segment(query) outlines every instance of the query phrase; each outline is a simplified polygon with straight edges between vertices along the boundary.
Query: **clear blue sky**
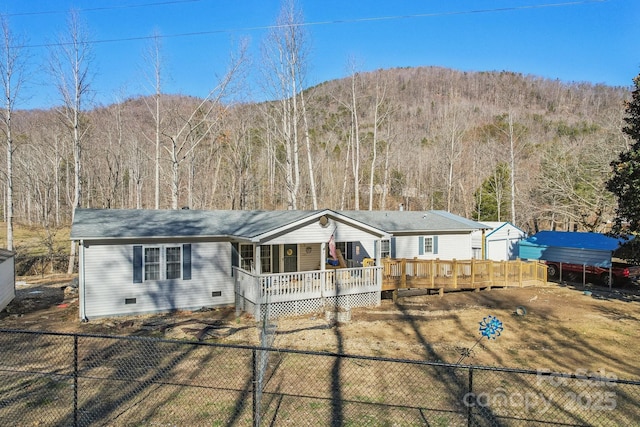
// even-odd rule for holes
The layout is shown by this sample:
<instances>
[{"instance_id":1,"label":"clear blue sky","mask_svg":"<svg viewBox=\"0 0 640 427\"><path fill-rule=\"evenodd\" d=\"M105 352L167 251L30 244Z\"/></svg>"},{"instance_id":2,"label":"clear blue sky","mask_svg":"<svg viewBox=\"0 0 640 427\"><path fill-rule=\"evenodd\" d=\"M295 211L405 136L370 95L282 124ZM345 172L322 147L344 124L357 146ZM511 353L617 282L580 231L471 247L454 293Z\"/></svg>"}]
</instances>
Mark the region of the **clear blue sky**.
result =
<instances>
[{"instance_id":1,"label":"clear blue sky","mask_svg":"<svg viewBox=\"0 0 640 427\"><path fill-rule=\"evenodd\" d=\"M346 76L348 58L355 57L362 71L384 68L434 65L469 71L511 71L569 82L587 82L629 87L640 72L640 0L420 0L300 0L310 44L307 85ZM49 44L55 42L59 33L64 32L69 9L76 9L90 30L94 54L92 87L97 104L109 104L124 97L150 93L144 74L143 52L151 41L143 39L157 30L164 38L165 92L204 96L214 86L217 74L223 73L230 52L238 39L248 38L255 67L260 63L260 49L269 25L274 24L280 5L280 1L262 0L0 0L0 13L6 14L13 32L26 38L33 70L18 108L48 108L61 102L46 73ZM258 73L252 75L252 87L259 88ZM258 100L262 95L257 91L251 95Z\"/></svg>"}]
</instances>

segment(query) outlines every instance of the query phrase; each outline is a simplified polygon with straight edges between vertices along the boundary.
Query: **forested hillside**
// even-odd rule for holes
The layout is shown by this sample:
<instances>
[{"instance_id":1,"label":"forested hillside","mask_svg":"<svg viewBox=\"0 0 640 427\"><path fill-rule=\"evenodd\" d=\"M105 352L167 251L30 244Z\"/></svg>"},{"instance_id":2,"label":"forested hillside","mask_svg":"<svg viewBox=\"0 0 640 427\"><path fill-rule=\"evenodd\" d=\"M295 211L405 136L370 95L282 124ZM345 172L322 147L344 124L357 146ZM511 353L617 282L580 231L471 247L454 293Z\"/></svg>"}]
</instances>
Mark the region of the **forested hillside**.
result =
<instances>
[{"instance_id":1,"label":"forested hillside","mask_svg":"<svg viewBox=\"0 0 640 427\"><path fill-rule=\"evenodd\" d=\"M613 216L615 201L603 185L611 174L610 162L629 144L621 130L629 89L587 84L570 84L506 72L463 72L431 67L382 70L354 75L311 88L296 96L259 104L224 105L192 98L166 95L133 99L83 112L82 179L82 207L117 208L154 208L157 181L159 208L224 209L309 209L316 208L394 210L401 204L408 210L441 209L479 220L508 220L529 231L539 228L602 230ZM14 112L13 191L16 222L66 225L70 220L74 183L74 147L71 134L58 110Z\"/></svg>"}]
</instances>

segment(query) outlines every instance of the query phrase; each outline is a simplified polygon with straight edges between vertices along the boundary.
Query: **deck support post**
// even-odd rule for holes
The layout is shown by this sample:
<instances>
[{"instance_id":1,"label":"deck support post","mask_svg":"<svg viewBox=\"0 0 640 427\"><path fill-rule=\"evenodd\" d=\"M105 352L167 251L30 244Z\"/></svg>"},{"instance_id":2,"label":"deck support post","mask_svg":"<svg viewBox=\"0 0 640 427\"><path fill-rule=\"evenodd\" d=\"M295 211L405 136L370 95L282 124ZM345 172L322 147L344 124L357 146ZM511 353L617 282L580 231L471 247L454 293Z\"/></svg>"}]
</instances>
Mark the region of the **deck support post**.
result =
<instances>
[{"instance_id":1,"label":"deck support post","mask_svg":"<svg viewBox=\"0 0 640 427\"><path fill-rule=\"evenodd\" d=\"M475 266L475 259L471 259L470 270L470 283L471 287L475 287Z\"/></svg>"},{"instance_id":2,"label":"deck support post","mask_svg":"<svg viewBox=\"0 0 640 427\"><path fill-rule=\"evenodd\" d=\"M458 275L457 260L454 258L452 261L452 270L453 288L456 289L457 289L458 285L458 280L457 282Z\"/></svg>"}]
</instances>

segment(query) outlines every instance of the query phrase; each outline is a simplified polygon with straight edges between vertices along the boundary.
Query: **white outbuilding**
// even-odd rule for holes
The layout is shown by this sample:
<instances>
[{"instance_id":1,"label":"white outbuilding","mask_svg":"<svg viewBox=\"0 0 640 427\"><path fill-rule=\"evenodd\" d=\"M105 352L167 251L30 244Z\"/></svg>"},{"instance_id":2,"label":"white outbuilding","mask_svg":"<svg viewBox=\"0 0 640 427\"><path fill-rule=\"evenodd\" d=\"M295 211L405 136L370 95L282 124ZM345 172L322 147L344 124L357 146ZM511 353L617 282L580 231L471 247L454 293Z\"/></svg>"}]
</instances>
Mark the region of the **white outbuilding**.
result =
<instances>
[{"instance_id":1,"label":"white outbuilding","mask_svg":"<svg viewBox=\"0 0 640 427\"><path fill-rule=\"evenodd\" d=\"M472 245L473 257L477 259L487 259L495 261L512 260L518 258L518 242L527 238L527 233L509 222L493 222L483 222L489 229L484 232L484 245L483 242L483 235L481 230L475 231L472 235Z\"/></svg>"},{"instance_id":2,"label":"white outbuilding","mask_svg":"<svg viewBox=\"0 0 640 427\"><path fill-rule=\"evenodd\" d=\"M9 303L15 298L15 257L13 252L5 249L0 249L0 310L4 310Z\"/></svg>"}]
</instances>

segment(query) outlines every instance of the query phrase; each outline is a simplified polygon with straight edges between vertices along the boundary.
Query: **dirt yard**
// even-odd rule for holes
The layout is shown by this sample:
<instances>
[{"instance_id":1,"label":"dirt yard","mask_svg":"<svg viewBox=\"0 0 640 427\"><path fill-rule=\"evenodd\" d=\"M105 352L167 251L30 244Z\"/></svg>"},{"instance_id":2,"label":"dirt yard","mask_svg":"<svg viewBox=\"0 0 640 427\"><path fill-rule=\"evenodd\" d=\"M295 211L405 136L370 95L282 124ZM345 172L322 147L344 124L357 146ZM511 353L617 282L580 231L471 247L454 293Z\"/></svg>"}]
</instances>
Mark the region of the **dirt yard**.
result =
<instances>
[{"instance_id":1,"label":"dirt yard","mask_svg":"<svg viewBox=\"0 0 640 427\"><path fill-rule=\"evenodd\" d=\"M277 321L276 347L456 363L465 349L472 349L462 363L536 369L548 369L567 373L586 372L614 374L619 378L638 380L640 376L637 354L640 349L640 288L635 284L609 291L605 288L590 286L591 295L586 295L581 285L549 283L545 286L519 289L494 289L489 291L448 293L441 297L414 291L405 291L396 303L384 299L380 307L352 309L350 322L337 324L327 321L324 312ZM0 315L0 328L89 333L156 336L171 339L195 339L236 344L258 344L260 325L246 315L236 319L234 309L214 309L158 315L144 315L95 320L85 323L79 321L77 292L68 276L45 277L17 277L17 297ZM482 339L474 346L480 337L479 323L487 315L497 316L504 324L503 334L494 340Z\"/></svg>"}]
</instances>

